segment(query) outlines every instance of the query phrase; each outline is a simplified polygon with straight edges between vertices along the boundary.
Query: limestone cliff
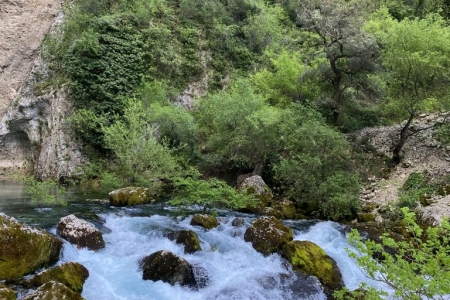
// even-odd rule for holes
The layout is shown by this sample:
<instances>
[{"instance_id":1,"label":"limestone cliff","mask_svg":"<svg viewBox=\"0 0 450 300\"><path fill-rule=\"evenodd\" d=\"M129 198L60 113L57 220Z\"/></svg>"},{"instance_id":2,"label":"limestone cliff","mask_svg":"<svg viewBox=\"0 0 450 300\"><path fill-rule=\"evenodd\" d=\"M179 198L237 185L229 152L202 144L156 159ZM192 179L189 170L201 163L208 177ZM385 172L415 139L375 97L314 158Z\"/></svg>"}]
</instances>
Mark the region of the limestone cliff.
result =
<instances>
[{"instance_id":1,"label":"limestone cliff","mask_svg":"<svg viewBox=\"0 0 450 300\"><path fill-rule=\"evenodd\" d=\"M28 168L34 171L38 178L50 178L58 180L70 176L82 162L82 158L79 147L72 137L65 120L74 112L63 88L53 89L42 88L42 83L50 77L49 72L40 55L40 46L45 36L55 23L59 23L62 17L61 0L0 0L0 176L21 169Z\"/></svg>"}]
</instances>

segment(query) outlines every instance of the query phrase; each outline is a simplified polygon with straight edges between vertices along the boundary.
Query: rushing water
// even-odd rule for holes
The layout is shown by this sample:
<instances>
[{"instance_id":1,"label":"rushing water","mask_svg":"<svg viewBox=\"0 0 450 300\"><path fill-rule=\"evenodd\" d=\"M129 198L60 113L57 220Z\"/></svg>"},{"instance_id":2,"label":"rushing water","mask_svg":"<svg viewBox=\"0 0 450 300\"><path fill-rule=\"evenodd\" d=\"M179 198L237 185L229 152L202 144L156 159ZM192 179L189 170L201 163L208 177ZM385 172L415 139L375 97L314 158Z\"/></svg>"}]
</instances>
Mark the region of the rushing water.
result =
<instances>
[{"instance_id":1,"label":"rushing water","mask_svg":"<svg viewBox=\"0 0 450 300\"><path fill-rule=\"evenodd\" d=\"M129 208L112 208L100 198L106 195L87 195L73 192L66 207L41 207L29 201L23 186L8 182L0 182L0 211L30 225L41 227L55 233L55 225L61 217L72 214L95 223L102 230L107 247L97 252L84 249L77 249L68 243L64 245L61 261L77 261L89 270L90 275L84 286L82 296L88 300L123 300L206 299L326 299L316 278L295 274L277 254L265 257L253 249L250 243L246 243L243 238L245 230L256 216L224 211L219 211L220 227L207 231L189 224L194 211L180 216L177 210L163 205L145 205ZM349 246L346 241L343 226L333 222L287 221L286 224L294 229L294 240L309 240L319 245L336 261L342 272L345 285L352 290L362 281L368 281L344 251ZM178 286L171 286L167 283L142 280L142 274L139 270L139 260L159 250L168 250L184 258L196 267L199 276L207 281L207 286L195 292L187 288ZM189 228L197 233L201 241L202 250L193 254L184 254L183 246L175 244L166 237L167 232ZM247 224L243 227L233 227L230 222L237 216L243 217Z\"/></svg>"}]
</instances>

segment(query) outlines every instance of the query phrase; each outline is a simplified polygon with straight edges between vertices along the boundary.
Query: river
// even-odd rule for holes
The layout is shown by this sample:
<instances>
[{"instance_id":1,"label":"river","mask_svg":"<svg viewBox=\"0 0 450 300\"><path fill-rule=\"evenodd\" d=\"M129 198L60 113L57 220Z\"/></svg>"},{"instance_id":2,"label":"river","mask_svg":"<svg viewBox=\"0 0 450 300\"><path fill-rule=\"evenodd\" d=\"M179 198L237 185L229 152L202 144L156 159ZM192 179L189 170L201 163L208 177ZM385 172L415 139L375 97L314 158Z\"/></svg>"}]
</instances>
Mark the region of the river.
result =
<instances>
[{"instance_id":1,"label":"river","mask_svg":"<svg viewBox=\"0 0 450 300\"><path fill-rule=\"evenodd\" d=\"M265 257L254 250L250 243L246 243L243 238L246 229L257 216L227 211L217 211L221 226L208 231L190 225L191 216L198 211L194 209L182 212L175 208L161 204L150 204L127 208L115 208L108 205L105 194L85 194L69 190L68 206L40 206L32 203L23 185L11 182L0 182L0 211L30 225L43 228L55 234L55 225L61 217L71 214L92 222L102 230L106 244L105 248L97 252L84 249L77 249L68 243L64 244L60 262L73 261L79 262L88 269L90 275L85 283L82 295L87 300L166 300L179 299L187 300L230 299L326 299L314 277L296 277L280 256L275 254ZM343 275L345 285L350 289L356 288L361 281L377 286L376 282L369 281L348 256L345 249L349 247L345 237L345 226L332 222L318 221L288 221L284 222L294 230L294 240L309 240L321 246L337 263ZM198 276L207 278L207 286L197 291L161 282L144 281L139 270L139 260L159 250L168 250L186 259L200 270ZM190 229L197 233L201 241L202 250L193 254L184 254L183 247L169 240L166 236L168 232L182 229ZM247 224L243 227L234 227L230 224L235 217L243 217Z\"/></svg>"}]
</instances>

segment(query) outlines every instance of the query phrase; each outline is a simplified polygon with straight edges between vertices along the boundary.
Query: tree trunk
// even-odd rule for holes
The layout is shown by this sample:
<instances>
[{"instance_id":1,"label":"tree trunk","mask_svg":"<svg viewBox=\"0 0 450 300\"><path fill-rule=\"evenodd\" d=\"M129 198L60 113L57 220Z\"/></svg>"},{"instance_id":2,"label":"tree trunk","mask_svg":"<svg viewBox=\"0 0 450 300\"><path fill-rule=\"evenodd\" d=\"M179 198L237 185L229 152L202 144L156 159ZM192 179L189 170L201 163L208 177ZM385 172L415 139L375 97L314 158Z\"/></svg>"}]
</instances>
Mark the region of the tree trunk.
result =
<instances>
[{"instance_id":1,"label":"tree trunk","mask_svg":"<svg viewBox=\"0 0 450 300\"><path fill-rule=\"evenodd\" d=\"M336 60L332 57L328 57L330 64L332 70L334 74L333 83L333 113L332 111L333 125L336 125L335 126L339 125L340 112L341 100L343 90L341 88L342 75L341 72L336 65Z\"/></svg>"},{"instance_id":2,"label":"tree trunk","mask_svg":"<svg viewBox=\"0 0 450 300\"><path fill-rule=\"evenodd\" d=\"M415 114L411 112L407 122L400 132L400 137L394 148L393 153L392 160L395 166L399 164L400 163L402 158L401 156L401 152L404 145L410 135L408 135L408 131L413 119L414 119Z\"/></svg>"}]
</instances>

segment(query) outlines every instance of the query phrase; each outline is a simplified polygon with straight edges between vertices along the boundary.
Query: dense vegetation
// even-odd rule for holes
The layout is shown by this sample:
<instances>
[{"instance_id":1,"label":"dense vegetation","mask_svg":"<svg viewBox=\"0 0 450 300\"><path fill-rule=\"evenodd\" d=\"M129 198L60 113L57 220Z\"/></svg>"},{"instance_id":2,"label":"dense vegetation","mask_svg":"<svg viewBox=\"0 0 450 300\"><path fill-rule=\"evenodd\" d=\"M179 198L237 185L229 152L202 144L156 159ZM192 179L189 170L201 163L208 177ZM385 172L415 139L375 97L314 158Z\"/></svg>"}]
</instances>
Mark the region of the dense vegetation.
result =
<instances>
[{"instance_id":1,"label":"dense vegetation","mask_svg":"<svg viewBox=\"0 0 450 300\"><path fill-rule=\"evenodd\" d=\"M335 220L352 219L358 211L360 183L365 180L358 168L358 156L342 134L370 126L407 119L392 152L392 164L400 164L404 142L416 132L412 123L420 112L449 109L450 52L449 3L445 0L428 1L370 0L295 1L229 0L79 0L65 4L66 19L59 31L46 37L45 54L54 74L54 82L67 83L77 112L70 120L75 133L83 144L92 162L82 170L85 179L99 178L102 186L109 189L126 185L145 185L160 193L169 187L189 202L205 204L207 198L228 195L230 207L239 207L236 202L249 200L242 195L233 194L224 183L234 186L239 175L249 173L262 175L278 197L292 200L302 213ZM195 100L184 110L178 97L191 84L199 88ZM194 189L202 196L196 200L189 196Z\"/></svg>"}]
</instances>

